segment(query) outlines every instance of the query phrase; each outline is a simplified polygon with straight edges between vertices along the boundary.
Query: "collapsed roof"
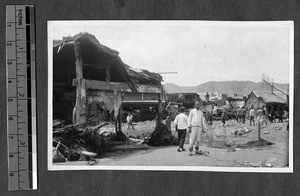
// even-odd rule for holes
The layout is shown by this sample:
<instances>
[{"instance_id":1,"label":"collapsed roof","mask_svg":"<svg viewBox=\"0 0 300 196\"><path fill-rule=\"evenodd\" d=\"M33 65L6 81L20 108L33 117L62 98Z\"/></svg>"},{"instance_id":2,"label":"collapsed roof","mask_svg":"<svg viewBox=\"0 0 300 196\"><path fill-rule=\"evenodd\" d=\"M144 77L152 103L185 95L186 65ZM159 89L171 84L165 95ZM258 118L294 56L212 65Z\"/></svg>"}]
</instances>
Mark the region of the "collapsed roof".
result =
<instances>
[{"instance_id":1,"label":"collapsed roof","mask_svg":"<svg viewBox=\"0 0 300 196\"><path fill-rule=\"evenodd\" d=\"M135 83L142 84L159 85L161 85L161 83L163 80L161 75L157 73L151 72L147 70L141 69L133 68L126 64L124 64L125 67L128 73L131 77Z\"/></svg>"},{"instance_id":2,"label":"collapsed roof","mask_svg":"<svg viewBox=\"0 0 300 196\"><path fill-rule=\"evenodd\" d=\"M53 40L53 64L54 82L69 83L76 77L75 66L75 62L74 41L79 42L80 44L83 66L83 78L95 80L105 81L106 74L103 68L107 67L111 69L111 82L126 82L133 92L137 92L137 84L142 84L161 85L162 77L158 74L150 72L146 70L136 70L123 62L119 56L119 52L101 44L96 38L95 36L86 32L82 32L73 36L64 37L63 40Z\"/></svg>"}]
</instances>

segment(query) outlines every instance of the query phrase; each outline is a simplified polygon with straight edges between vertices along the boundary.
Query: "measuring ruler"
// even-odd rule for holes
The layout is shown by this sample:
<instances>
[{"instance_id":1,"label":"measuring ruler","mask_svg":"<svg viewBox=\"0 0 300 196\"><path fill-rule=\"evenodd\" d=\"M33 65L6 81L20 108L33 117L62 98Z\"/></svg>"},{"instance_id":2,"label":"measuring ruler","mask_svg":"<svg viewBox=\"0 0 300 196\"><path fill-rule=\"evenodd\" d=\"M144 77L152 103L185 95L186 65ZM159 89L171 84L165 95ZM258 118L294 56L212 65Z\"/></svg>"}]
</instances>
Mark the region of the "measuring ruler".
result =
<instances>
[{"instance_id":1,"label":"measuring ruler","mask_svg":"<svg viewBox=\"0 0 300 196\"><path fill-rule=\"evenodd\" d=\"M36 134L36 87L35 72L36 68L35 61L35 14L33 6L21 5L6 5L6 41L7 93L7 107L8 127L7 131L8 137L8 174L9 190L24 190L37 189L37 167Z\"/></svg>"}]
</instances>

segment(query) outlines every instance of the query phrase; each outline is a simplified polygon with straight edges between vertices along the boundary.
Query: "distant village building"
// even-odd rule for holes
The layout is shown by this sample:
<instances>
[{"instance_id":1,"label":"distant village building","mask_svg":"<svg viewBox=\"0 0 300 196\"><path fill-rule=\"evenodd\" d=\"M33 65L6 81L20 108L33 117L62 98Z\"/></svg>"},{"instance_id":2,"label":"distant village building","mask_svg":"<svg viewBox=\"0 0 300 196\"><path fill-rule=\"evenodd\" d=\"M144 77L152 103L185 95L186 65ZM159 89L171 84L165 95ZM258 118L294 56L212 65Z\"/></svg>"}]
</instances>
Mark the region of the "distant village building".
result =
<instances>
[{"instance_id":1,"label":"distant village building","mask_svg":"<svg viewBox=\"0 0 300 196\"><path fill-rule=\"evenodd\" d=\"M200 97L197 93L165 93L165 99L166 103L169 102L177 102L181 104L186 108L189 109L194 107L196 101L202 102L200 101L202 101Z\"/></svg>"},{"instance_id":2,"label":"distant village building","mask_svg":"<svg viewBox=\"0 0 300 196\"><path fill-rule=\"evenodd\" d=\"M285 95L283 94L267 91L261 91L263 92L256 91L252 91L249 96L246 100L245 105L248 110L250 110L251 107L253 107L255 111L264 106L266 106L267 112L273 111L277 111L287 109L287 99Z\"/></svg>"}]
</instances>

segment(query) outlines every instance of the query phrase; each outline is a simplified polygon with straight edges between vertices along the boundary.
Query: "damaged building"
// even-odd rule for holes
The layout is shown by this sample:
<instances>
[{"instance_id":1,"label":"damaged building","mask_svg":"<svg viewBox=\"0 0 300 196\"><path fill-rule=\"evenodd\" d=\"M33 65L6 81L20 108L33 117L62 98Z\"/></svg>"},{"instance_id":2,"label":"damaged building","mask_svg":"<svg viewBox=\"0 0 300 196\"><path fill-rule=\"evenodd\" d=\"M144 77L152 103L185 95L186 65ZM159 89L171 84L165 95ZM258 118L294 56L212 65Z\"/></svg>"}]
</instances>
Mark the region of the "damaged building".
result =
<instances>
[{"instance_id":1,"label":"damaged building","mask_svg":"<svg viewBox=\"0 0 300 196\"><path fill-rule=\"evenodd\" d=\"M287 96L279 92L263 91L252 91L249 96L246 100L245 103L245 108L246 106L247 110L250 110L251 107L253 107L255 111L256 111L264 106L266 106L267 112L277 112L285 110L288 110L287 99L288 101Z\"/></svg>"},{"instance_id":2,"label":"damaged building","mask_svg":"<svg viewBox=\"0 0 300 196\"><path fill-rule=\"evenodd\" d=\"M157 112L161 112L161 108L163 89L161 84L162 78L159 74L153 73L146 70L135 69L123 63L117 51L101 44L95 37L95 36L85 32L71 37L66 37L61 40L55 40L53 43L53 119L63 119L76 125L84 123L101 111L102 117L106 119L112 118L119 119L119 124L123 115L118 115L123 109L134 108L138 105L152 106L157 108Z\"/></svg>"},{"instance_id":3,"label":"damaged building","mask_svg":"<svg viewBox=\"0 0 300 196\"><path fill-rule=\"evenodd\" d=\"M200 103L201 99L200 96L196 93L165 93L165 101L168 102L172 102L179 103L179 104L184 106L185 108L190 109L194 107L196 101L199 101Z\"/></svg>"}]
</instances>

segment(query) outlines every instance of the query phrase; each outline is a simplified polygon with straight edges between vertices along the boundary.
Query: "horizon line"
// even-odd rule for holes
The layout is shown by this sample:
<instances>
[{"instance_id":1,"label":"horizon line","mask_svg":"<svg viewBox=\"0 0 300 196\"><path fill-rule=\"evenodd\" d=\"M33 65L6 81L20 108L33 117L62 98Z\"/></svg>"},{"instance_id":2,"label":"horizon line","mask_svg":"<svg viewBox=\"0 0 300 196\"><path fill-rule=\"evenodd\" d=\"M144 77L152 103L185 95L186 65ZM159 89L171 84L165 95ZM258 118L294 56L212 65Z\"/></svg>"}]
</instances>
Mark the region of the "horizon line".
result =
<instances>
[{"instance_id":1,"label":"horizon line","mask_svg":"<svg viewBox=\"0 0 300 196\"><path fill-rule=\"evenodd\" d=\"M168 84L172 84L183 87L193 87L201 85L206 83L213 82L252 82L257 84L258 83L263 83L263 81L255 82L254 82L250 80L227 80L223 81L209 81L201 83L197 85L181 85L171 82L163 82L162 86L163 85ZM287 84L288 86L289 82L285 83L280 83L274 82L274 84Z\"/></svg>"}]
</instances>

